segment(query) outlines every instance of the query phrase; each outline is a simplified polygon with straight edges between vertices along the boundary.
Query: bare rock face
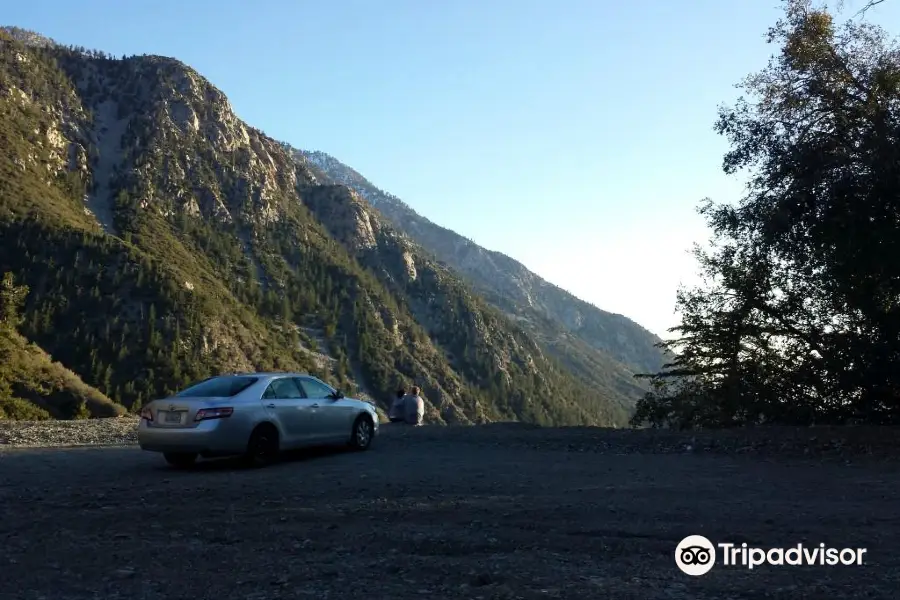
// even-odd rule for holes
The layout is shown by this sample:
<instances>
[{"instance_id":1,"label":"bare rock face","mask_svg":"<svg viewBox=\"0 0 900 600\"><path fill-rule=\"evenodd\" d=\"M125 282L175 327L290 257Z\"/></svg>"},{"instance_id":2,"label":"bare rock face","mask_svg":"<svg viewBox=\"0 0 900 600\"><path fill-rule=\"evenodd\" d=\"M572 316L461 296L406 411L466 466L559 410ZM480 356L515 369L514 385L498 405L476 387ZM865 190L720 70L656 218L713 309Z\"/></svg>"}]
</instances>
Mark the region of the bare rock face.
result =
<instances>
[{"instance_id":1,"label":"bare rock face","mask_svg":"<svg viewBox=\"0 0 900 600\"><path fill-rule=\"evenodd\" d=\"M378 223L372 216L368 207L355 192L344 186L332 185L303 187L300 191L302 200L310 209L326 226L335 238L355 252L375 248L377 244L376 237Z\"/></svg>"},{"instance_id":2,"label":"bare rock face","mask_svg":"<svg viewBox=\"0 0 900 600\"><path fill-rule=\"evenodd\" d=\"M402 254L404 265L405 263L407 275L411 280L415 280L417 276L417 273L415 265L415 260L410 252L405 252Z\"/></svg>"}]
</instances>

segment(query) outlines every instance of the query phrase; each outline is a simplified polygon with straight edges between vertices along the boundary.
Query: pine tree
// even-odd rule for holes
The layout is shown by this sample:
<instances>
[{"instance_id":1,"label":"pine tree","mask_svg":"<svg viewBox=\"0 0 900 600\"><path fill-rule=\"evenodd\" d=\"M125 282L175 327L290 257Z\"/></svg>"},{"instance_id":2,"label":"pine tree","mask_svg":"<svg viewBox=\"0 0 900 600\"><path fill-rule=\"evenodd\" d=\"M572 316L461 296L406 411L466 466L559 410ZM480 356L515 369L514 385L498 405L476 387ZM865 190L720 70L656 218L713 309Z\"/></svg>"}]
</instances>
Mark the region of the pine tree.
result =
<instances>
[{"instance_id":1,"label":"pine tree","mask_svg":"<svg viewBox=\"0 0 900 600\"><path fill-rule=\"evenodd\" d=\"M27 286L16 286L14 280L12 273L6 272L0 282L0 326L15 329L21 324L23 320L20 314L21 309L29 290Z\"/></svg>"}]
</instances>

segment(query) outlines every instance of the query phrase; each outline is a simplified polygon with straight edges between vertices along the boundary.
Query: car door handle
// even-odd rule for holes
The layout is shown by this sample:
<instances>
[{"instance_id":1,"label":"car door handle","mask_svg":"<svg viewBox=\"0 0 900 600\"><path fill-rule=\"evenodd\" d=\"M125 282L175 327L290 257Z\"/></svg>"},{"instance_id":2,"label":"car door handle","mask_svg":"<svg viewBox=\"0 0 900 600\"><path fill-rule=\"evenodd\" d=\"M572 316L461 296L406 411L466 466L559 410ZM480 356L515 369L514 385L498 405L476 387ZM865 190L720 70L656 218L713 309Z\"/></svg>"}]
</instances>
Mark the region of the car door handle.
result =
<instances>
[{"instance_id":1,"label":"car door handle","mask_svg":"<svg viewBox=\"0 0 900 600\"><path fill-rule=\"evenodd\" d=\"M318 408L320 404L316 403L312 405L311 404L311 408Z\"/></svg>"},{"instance_id":2,"label":"car door handle","mask_svg":"<svg viewBox=\"0 0 900 600\"><path fill-rule=\"evenodd\" d=\"M266 405L268 409L269 408L276 408L276 405L273 403L271 403Z\"/></svg>"}]
</instances>

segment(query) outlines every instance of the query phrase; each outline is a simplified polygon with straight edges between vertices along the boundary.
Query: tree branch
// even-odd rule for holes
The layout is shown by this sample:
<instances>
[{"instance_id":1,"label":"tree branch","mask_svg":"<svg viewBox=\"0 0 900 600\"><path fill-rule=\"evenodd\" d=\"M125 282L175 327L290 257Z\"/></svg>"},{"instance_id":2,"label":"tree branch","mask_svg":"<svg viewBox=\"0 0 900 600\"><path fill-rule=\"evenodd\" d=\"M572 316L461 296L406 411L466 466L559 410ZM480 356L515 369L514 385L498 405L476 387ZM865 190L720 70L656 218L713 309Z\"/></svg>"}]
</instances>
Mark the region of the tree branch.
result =
<instances>
[{"instance_id":1,"label":"tree branch","mask_svg":"<svg viewBox=\"0 0 900 600\"><path fill-rule=\"evenodd\" d=\"M867 11L875 6L881 4L886 0L868 0L866 4L853 16L855 17L864 15Z\"/></svg>"}]
</instances>

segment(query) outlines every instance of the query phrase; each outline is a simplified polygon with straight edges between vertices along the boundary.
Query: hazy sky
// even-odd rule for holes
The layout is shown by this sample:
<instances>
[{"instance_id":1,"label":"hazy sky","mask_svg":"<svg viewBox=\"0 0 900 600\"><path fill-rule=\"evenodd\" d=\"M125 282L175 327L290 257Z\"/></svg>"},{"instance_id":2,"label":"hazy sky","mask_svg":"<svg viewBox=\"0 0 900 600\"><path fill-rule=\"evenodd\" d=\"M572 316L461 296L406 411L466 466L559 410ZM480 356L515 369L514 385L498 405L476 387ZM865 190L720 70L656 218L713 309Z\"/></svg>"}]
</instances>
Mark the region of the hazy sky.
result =
<instances>
[{"instance_id":1,"label":"hazy sky","mask_svg":"<svg viewBox=\"0 0 900 600\"><path fill-rule=\"evenodd\" d=\"M778 0L392 0L222 0L90 1L31 0L4 5L4 23L32 29L59 41L120 54L158 54L176 57L194 67L228 95L239 117L273 137L302 148L327 151L437 223L450 228L484 246L511 255L548 280L603 309L627 315L659 335L675 323L674 298L678 284L695 282L690 245L706 239L706 229L694 210L701 199L736 200L742 186L720 172L725 143L712 130L718 104L736 98L735 82L764 65L772 51L763 36L781 13ZM900 0L887 0L869 19L886 23L900 23ZM864 0L846 0L852 9Z\"/></svg>"}]
</instances>

